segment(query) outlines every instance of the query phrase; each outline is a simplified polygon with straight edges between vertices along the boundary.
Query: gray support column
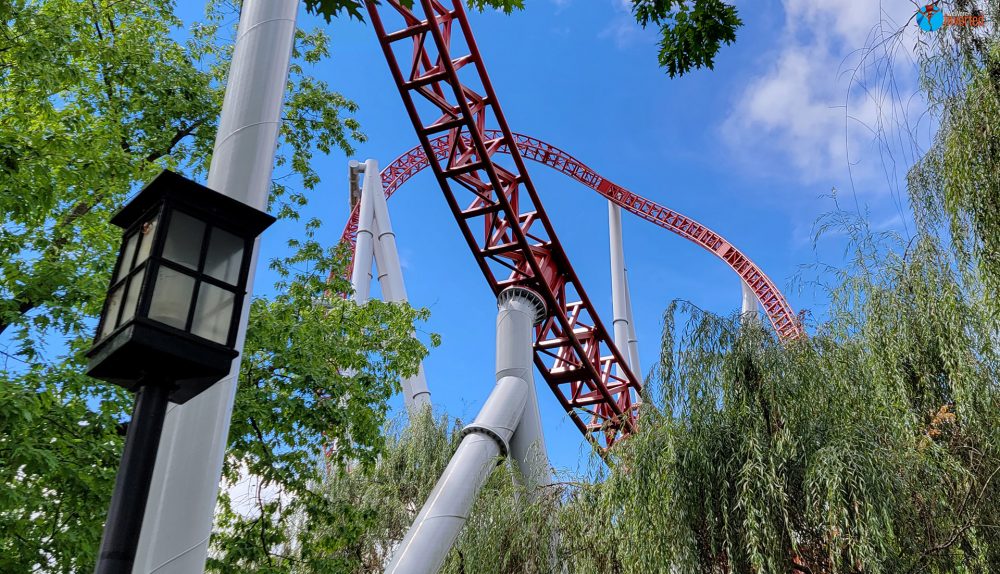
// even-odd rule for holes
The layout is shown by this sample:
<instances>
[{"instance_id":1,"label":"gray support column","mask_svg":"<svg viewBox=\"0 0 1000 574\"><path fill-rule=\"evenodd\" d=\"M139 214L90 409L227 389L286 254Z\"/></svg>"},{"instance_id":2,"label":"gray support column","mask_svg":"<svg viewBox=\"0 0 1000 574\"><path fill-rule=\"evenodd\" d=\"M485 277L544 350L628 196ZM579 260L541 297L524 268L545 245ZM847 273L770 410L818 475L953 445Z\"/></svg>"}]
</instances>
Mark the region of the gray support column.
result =
<instances>
[{"instance_id":1,"label":"gray support column","mask_svg":"<svg viewBox=\"0 0 1000 574\"><path fill-rule=\"evenodd\" d=\"M354 300L360 304L367 302L370 297L370 289L372 276L371 271L375 248L375 232L374 205L371 194L367 194L362 191L360 198L360 207L351 282L354 293ZM366 169L363 175L367 184L370 175ZM378 174L376 165L375 173L377 178Z\"/></svg>"},{"instance_id":2,"label":"gray support column","mask_svg":"<svg viewBox=\"0 0 1000 574\"><path fill-rule=\"evenodd\" d=\"M741 323L758 320L758 301L755 293L746 282L741 279L742 296L741 305Z\"/></svg>"},{"instance_id":3,"label":"gray support column","mask_svg":"<svg viewBox=\"0 0 1000 574\"><path fill-rule=\"evenodd\" d=\"M642 379L643 375L639 358L638 343L634 318L632 308L627 268L624 271L624 285L626 296L626 315L628 322L628 342L629 356L631 361L630 367L635 375Z\"/></svg>"},{"instance_id":4,"label":"gray support column","mask_svg":"<svg viewBox=\"0 0 1000 574\"><path fill-rule=\"evenodd\" d=\"M239 372L238 358L233 363L229 376L183 406L175 406L167 414L149 496L133 573L189 574L204 571ZM244 0L208 180L208 187L262 210L266 208L295 28L298 0ZM244 304L236 342L236 349L242 351L250 306ZM259 244L255 245L247 290L251 294Z\"/></svg>"},{"instance_id":5,"label":"gray support column","mask_svg":"<svg viewBox=\"0 0 1000 574\"><path fill-rule=\"evenodd\" d=\"M397 574L436 574L461 531L477 495L497 463L497 457L507 457L510 442L526 408L532 388L531 367L532 326L545 316L544 304L538 295L527 289L512 286L500 294L497 327L497 353L498 361L497 384L474 422L463 430L464 437L440 479L403 540L394 552L386 573Z\"/></svg>"},{"instance_id":6,"label":"gray support column","mask_svg":"<svg viewBox=\"0 0 1000 574\"><path fill-rule=\"evenodd\" d=\"M377 160L366 160L365 165L365 176L362 196L369 196L372 204L376 232L374 250L378 271L378 278L382 289L383 299L390 302L407 302L408 298L405 287L397 248L379 171L379 166ZM411 414L431 405L431 395L427 384L422 361L415 376L405 378L402 382L404 398L408 410Z\"/></svg>"},{"instance_id":7,"label":"gray support column","mask_svg":"<svg viewBox=\"0 0 1000 574\"><path fill-rule=\"evenodd\" d=\"M523 416L510 442L511 454L517 464L531 496L537 494L539 488L552 483L550 463L544 440L536 390L533 381L533 353L532 346L533 336L529 339L528 344L502 345L501 341L518 339L525 332L534 335L534 316L540 313L544 314L544 309L532 307L535 303L523 297L513 295L516 291L507 290L500 294L501 303L497 318L496 376L498 381L507 376L517 377L528 382L528 395Z\"/></svg>"},{"instance_id":8,"label":"gray support column","mask_svg":"<svg viewBox=\"0 0 1000 574\"><path fill-rule=\"evenodd\" d=\"M621 217L621 208L609 200L608 204L612 291L613 331L615 345L623 355L630 369L634 369L635 361L631 356L629 344L628 294L626 284L624 254Z\"/></svg>"}]
</instances>

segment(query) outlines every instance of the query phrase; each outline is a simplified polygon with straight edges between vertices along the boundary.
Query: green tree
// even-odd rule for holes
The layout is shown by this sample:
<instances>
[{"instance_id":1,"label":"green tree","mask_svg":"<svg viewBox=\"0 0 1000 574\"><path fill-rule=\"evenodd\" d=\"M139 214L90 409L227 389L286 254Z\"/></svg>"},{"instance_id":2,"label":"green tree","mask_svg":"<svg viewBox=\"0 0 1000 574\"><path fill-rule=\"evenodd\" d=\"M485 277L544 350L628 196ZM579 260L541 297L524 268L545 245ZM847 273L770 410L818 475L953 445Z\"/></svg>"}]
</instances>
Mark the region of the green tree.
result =
<instances>
[{"instance_id":1,"label":"green tree","mask_svg":"<svg viewBox=\"0 0 1000 574\"><path fill-rule=\"evenodd\" d=\"M371 466L383 450L383 430L389 397L399 392L399 377L413 375L426 352L422 344L410 335L414 321L426 319L427 311L374 300L362 306L333 294L346 292L350 287L345 279L326 279L343 276L345 258L334 249L324 249L314 239L295 244L296 254L271 265L284 278L276 287L279 293L275 298L253 300L227 456L222 476L231 485L250 476L260 489L246 497L222 493L208 568L217 572L330 572L330 562L322 549L345 543L354 531L342 522L344 508L331 505L316 489L330 469ZM321 542L311 538L306 552L298 552L307 533L319 530L327 533ZM306 533L295 533L296 520L309 525Z\"/></svg>"},{"instance_id":2,"label":"green tree","mask_svg":"<svg viewBox=\"0 0 1000 574\"><path fill-rule=\"evenodd\" d=\"M80 572L92 567L122 445L123 425L131 408L131 396L80 374L120 235L107 220L140 185L166 166L200 178L207 170L221 104L238 5L210 2L206 18L184 33L170 0L13 0L0 5L0 329L6 345L0 391L0 572ZM309 222L290 259L276 261L275 268L287 277L274 299L253 301L242 394L235 415L227 477L241 467L294 493L318 473L316 449L327 439L338 440L343 455L364 461L380 448L377 430L385 413L384 400L401 374L411 372L425 351L410 335L415 320L426 315L403 306L370 305L360 310L348 302L329 298L317 308L313 300L344 289L343 283L325 284L327 273L343 274L342 263L311 236L319 223ZM270 210L293 221L320 180L309 162L314 153L352 152L351 141L364 139L351 115L357 106L307 73L328 56L328 39L321 31L299 31L296 38ZM222 554L243 552L238 539L221 537L216 546ZM227 506L222 506L223 530L231 532L243 526ZM339 375L342 368L354 369L355 378Z\"/></svg>"},{"instance_id":3,"label":"green tree","mask_svg":"<svg viewBox=\"0 0 1000 574\"><path fill-rule=\"evenodd\" d=\"M1000 17L1000 3L995 0L961 0L954 3L957 11L982 14L991 27L984 28L956 26L946 27L924 47L925 55L922 61L924 84L931 108L940 121L940 127L930 150L910 175L910 187L926 226L947 222L952 243L963 262L976 261L975 269L992 301L1000 301L1000 210L1000 191L1000 138L997 133L997 119L1000 115L1000 39L996 30L996 23ZM994 312L1000 318L1000 304L994 304Z\"/></svg>"}]
</instances>

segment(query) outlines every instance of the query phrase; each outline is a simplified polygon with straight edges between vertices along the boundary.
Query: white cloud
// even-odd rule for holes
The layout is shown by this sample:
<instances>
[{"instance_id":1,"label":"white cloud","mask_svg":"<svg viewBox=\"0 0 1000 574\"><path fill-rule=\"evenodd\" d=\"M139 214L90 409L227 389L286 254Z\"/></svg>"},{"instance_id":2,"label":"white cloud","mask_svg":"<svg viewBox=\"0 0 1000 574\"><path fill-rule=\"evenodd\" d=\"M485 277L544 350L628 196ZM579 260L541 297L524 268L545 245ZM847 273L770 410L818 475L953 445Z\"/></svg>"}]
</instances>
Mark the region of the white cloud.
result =
<instances>
[{"instance_id":1,"label":"white cloud","mask_svg":"<svg viewBox=\"0 0 1000 574\"><path fill-rule=\"evenodd\" d=\"M780 165L783 174L805 182L843 182L850 168L854 183L900 176L885 174L883 160L910 162L904 139L898 139L900 127L921 104L909 98L916 90L916 78L911 56L917 29L910 21L915 6L907 0L844 0L837 2L818 2L814 0L784 0L785 24L779 36L779 45L759 66L722 125L722 134L739 158L757 165ZM754 17L743 8L745 21ZM898 144L905 149L891 149Z\"/></svg>"},{"instance_id":2,"label":"white cloud","mask_svg":"<svg viewBox=\"0 0 1000 574\"><path fill-rule=\"evenodd\" d=\"M611 19L608 24L599 34L599 38L609 38L613 40L617 48L622 49L632 44L637 38L642 28L637 24L631 11L632 5L632 0L611 0L614 10L614 15ZM570 1L568 0L556 0L557 2L562 1Z\"/></svg>"}]
</instances>

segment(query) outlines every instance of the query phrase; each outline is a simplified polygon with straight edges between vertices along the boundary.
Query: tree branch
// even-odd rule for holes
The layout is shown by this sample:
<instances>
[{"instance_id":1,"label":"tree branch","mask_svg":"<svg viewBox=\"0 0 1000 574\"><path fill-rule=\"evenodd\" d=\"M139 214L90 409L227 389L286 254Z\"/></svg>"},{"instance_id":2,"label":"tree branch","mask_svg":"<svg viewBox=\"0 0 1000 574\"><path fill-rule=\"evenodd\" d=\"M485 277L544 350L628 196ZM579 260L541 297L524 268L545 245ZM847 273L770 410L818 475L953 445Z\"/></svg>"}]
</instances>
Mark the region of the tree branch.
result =
<instances>
[{"instance_id":1,"label":"tree branch","mask_svg":"<svg viewBox=\"0 0 1000 574\"><path fill-rule=\"evenodd\" d=\"M162 157L170 154L175 146L183 139L191 134L208 120L208 117L203 117L193 122L186 127L179 129L174 135L164 149L152 152L146 157L146 162L154 162Z\"/></svg>"}]
</instances>

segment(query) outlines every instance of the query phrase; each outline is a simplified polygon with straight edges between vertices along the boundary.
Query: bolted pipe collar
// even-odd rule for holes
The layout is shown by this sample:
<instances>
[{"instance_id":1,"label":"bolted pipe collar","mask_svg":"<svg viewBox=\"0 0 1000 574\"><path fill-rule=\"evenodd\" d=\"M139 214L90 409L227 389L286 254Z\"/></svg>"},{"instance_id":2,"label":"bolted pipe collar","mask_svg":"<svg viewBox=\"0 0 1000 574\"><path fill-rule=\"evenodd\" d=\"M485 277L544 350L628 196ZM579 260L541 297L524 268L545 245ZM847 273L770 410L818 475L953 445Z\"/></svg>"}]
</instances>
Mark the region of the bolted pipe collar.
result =
<instances>
[{"instance_id":1,"label":"bolted pipe collar","mask_svg":"<svg viewBox=\"0 0 1000 574\"><path fill-rule=\"evenodd\" d=\"M498 296L498 308L502 309L511 301L515 299L522 299L534 308L533 324L537 326L542 323L547 316L547 309L543 299L538 293L531 289L520 286L512 286L503 290Z\"/></svg>"}]
</instances>

